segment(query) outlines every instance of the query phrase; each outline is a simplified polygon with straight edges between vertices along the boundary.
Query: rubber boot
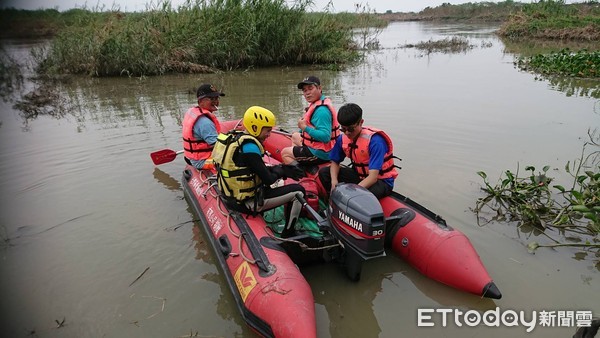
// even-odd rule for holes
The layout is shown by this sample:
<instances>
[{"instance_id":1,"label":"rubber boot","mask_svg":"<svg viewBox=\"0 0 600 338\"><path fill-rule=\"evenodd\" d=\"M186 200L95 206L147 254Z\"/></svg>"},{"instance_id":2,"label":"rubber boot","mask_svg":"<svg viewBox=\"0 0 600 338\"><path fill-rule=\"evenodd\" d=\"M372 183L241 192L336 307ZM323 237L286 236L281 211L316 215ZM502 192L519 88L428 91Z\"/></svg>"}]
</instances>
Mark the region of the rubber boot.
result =
<instances>
[{"instance_id":1,"label":"rubber boot","mask_svg":"<svg viewBox=\"0 0 600 338\"><path fill-rule=\"evenodd\" d=\"M297 221L297 217L291 217L291 210L292 208L291 203L287 203L284 207L284 218L286 222L285 226L281 233L281 237L283 238L287 238L293 236L295 232L295 225Z\"/></svg>"}]
</instances>

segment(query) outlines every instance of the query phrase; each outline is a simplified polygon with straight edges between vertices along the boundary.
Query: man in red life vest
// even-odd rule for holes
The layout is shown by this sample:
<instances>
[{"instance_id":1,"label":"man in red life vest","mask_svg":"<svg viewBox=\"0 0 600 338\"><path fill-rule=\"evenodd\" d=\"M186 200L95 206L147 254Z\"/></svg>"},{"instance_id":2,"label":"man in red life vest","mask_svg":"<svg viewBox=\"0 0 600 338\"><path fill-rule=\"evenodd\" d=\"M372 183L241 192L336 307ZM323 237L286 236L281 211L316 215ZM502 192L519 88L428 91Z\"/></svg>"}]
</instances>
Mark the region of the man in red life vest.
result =
<instances>
[{"instance_id":1,"label":"man in red life vest","mask_svg":"<svg viewBox=\"0 0 600 338\"><path fill-rule=\"evenodd\" d=\"M328 193L340 182L354 183L368 189L379 199L392 193L395 179L398 175L394 162L393 147L392 141L387 134L376 128L363 126L362 109L354 103L348 103L339 108L337 119L340 125L340 129L343 134L338 137L333 148L330 153L331 166L322 168L319 172L319 179ZM351 162L351 167L343 167L339 164L347 157Z\"/></svg>"},{"instance_id":2,"label":"man in red life vest","mask_svg":"<svg viewBox=\"0 0 600 338\"><path fill-rule=\"evenodd\" d=\"M329 153L335 143L335 139L339 134L336 111L332 104L331 100L323 95L320 79L315 76L308 76L296 86L302 90L304 98L310 104L303 116L298 122L299 131L292 134L292 146L282 149L282 159L285 164L295 165L302 164L319 164L329 162Z\"/></svg>"},{"instance_id":3,"label":"man in red life vest","mask_svg":"<svg viewBox=\"0 0 600 338\"><path fill-rule=\"evenodd\" d=\"M202 84L197 91L197 95L198 105L189 109L184 115L182 133L184 154L186 162L192 165L198 169L202 169L206 161L211 155L214 145L221 130L219 122L214 114L218 109L220 96L226 95L219 91L211 84Z\"/></svg>"}]
</instances>

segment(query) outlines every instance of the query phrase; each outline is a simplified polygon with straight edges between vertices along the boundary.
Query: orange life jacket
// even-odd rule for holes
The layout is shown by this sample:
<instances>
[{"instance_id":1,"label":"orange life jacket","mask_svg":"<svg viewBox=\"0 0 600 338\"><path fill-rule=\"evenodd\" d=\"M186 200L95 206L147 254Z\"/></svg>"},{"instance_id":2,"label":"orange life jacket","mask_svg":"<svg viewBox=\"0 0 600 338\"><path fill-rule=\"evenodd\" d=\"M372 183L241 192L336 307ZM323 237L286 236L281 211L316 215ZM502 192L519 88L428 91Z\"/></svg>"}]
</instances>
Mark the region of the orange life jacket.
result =
<instances>
[{"instance_id":1,"label":"orange life jacket","mask_svg":"<svg viewBox=\"0 0 600 338\"><path fill-rule=\"evenodd\" d=\"M395 168L393 150L393 143L386 133L378 129L370 127L363 127L355 143L344 134L342 137L342 148L346 156L350 159L355 170L361 179L363 179L367 177L369 173L369 146L372 135L378 134L382 136L386 142L388 147L388 150L384 156L383 164L378 176L378 179L396 178L398 174Z\"/></svg>"},{"instance_id":2,"label":"orange life jacket","mask_svg":"<svg viewBox=\"0 0 600 338\"><path fill-rule=\"evenodd\" d=\"M195 123L200 117L204 116L210 119L215 125L217 133L220 133L221 129L219 122L214 114L209 111L201 109L198 105L189 109L184 115L182 131L183 139L184 156L189 159L198 161L207 159L211 156L213 145L208 144L207 142L201 139L197 139L194 137L193 128Z\"/></svg>"},{"instance_id":3,"label":"orange life jacket","mask_svg":"<svg viewBox=\"0 0 600 338\"><path fill-rule=\"evenodd\" d=\"M314 149L324 150L322 151L328 152L332 149L335 143L335 139L339 136L339 125L337 119L337 113L331 101L328 97L323 100L318 100L310 104L310 105L304 115L304 119L308 126L314 128L314 126L311 121L312 116L314 112L318 107L322 106L326 106L329 110L332 116L332 124L330 141L325 143L314 139L309 135L306 131L302 132L303 144L304 145Z\"/></svg>"}]
</instances>

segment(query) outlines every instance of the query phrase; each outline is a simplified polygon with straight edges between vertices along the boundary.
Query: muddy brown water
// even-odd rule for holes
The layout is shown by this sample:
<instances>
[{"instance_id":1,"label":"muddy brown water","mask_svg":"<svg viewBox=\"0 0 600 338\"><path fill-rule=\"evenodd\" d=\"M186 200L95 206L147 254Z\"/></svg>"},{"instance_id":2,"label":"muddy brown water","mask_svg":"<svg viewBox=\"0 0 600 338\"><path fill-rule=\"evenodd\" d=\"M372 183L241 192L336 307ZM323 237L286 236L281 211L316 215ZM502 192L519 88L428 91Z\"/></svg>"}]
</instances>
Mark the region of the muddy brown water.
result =
<instances>
[{"instance_id":1,"label":"muddy brown water","mask_svg":"<svg viewBox=\"0 0 600 338\"><path fill-rule=\"evenodd\" d=\"M11 101L1 103L0 148L0 235L2 239L0 269L2 336L79 337L178 337L193 334L205 337L251 337L255 334L244 324L204 237L184 199L179 181L183 165L181 159L155 168L148 155L155 150L180 148L181 115L195 100L188 92L203 82L212 82L225 91L219 115L222 119L240 118L247 107L258 104L274 110L282 127L292 130L305 104L295 84L308 74L320 75L326 92L338 106L351 101L364 107L366 124L384 129L392 136L403 168L394 188L439 214L469 237L504 296L499 300L484 299L446 287L421 275L394 255L367 263L360 283L351 283L334 266L322 265L303 270L314 292L319 337L570 337L576 329L556 321L554 327L542 327L541 323L529 334L523 324L514 327L458 326L452 319L443 327L439 314L433 316L434 327L418 327L418 309L445 309L482 312L495 309L522 311L529 321L535 311L600 312L600 273L591 258L570 249L539 249L534 256L525 249L530 241L544 241L544 237L532 230L518 231L513 225L493 224L480 228L471 209L481 195L478 171L484 170L493 181L506 169L550 165L557 182L569 182L563 167L578 157L589 130L599 127L600 102L597 96L599 82L562 79L545 80L514 68L515 46L509 51L492 33L496 27L393 22L379 37L384 49L370 54L363 64L338 72L300 68L275 68L206 75L175 75L151 78L76 79L58 87L68 113L62 119L43 116L25 122ZM468 38L475 48L463 53L422 55L418 50L397 48L401 45L458 35ZM25 60L31 43L4 41L5 49ZM26 82L22 91L27 92L33 84ZM145 275L129 286L147 268Z\"/></svg>"}]
</instances>

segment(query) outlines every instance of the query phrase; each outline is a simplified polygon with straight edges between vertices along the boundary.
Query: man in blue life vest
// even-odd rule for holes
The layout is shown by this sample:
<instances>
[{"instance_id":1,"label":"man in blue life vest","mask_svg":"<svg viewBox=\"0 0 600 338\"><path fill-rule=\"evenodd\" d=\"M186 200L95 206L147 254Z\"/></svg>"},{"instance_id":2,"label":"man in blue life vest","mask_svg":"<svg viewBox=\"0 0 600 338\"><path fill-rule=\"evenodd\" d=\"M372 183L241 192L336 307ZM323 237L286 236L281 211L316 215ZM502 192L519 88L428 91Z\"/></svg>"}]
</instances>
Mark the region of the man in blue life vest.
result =
<instances>
[{"instance_id":1,"label":"man in blue life vest","mask_svg":"<svg viewBox=\"0 0 600 338\"><path fill-rule=\"evenodd\" d=\"M393 147L392 141L387 134L376 128L363 126L362 109L354 103L348 103L339 108L337 119L340 125L340 130L343 134L338 137L330 154L331 166L322 168L319 172L319 178L326 191L331 192L339 182L355 183L369 190L379 199L392 193L395 179L398 175L394 162ZM343 167L339 164L347 157L351 162L351 167Z\"/></svg>"},{"instance_id":2,"label":"man in blue life vest","mask_svg":"<svg viewBox=\"0 0 600 338\"><path fill-rule=\"evenodd\" d=\"M315 76L308 76L297 85L298 89L301 89L304 97L309 104L302 118L298 122L299 131L292 134L292 146L282 149L282 159L283 163L293 165L301 164L305 165L325 163L329 161L329 152L333 147L335 140L339 133L336 111L332 104L331 100L323 95L321 83L319 78Z\"/></svg>"},{"instance_id":3,"label":"man in blue life vest","mask_svg":"<svg viewBox=\"0 0 600 338\"><path fill-rule=\"evenodd\" d=\"M263 159L265 153L263 142L269 137L276 120L274 114L266 108L253 106L246 111L243 118L244 131L233 130L225 134L220 134L213 152L213 158L217 167L219 188L225 197L225 201L229 207L240 212L253 214L285 205L284 213L287 221L281 236L287 237L293 234L294 227L301 211L302 205L295 196L299 193L305 196L305 189L299 184L288 184L274 188L270 186L281 178L289 177L297 180L302 173L297 167L285 165L266 166Z\"/></svg>"},{"instance_id":4,"label":"man in blue life vest","mask_svg":"<svg viewBox=\"0 0 600 338\"><path fill-rule=\"evenodd\" d=\"M189 109L185 114L183 121L182 134L184 154L186 162L201 170L210 156L214 145L221 130L219 122L214 114L218 109L220 96L225 96L225 94L219 91L212 84L202 84L197 91L197 95L198 105Z\"/></svg>"}]
</instances>

